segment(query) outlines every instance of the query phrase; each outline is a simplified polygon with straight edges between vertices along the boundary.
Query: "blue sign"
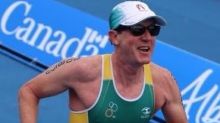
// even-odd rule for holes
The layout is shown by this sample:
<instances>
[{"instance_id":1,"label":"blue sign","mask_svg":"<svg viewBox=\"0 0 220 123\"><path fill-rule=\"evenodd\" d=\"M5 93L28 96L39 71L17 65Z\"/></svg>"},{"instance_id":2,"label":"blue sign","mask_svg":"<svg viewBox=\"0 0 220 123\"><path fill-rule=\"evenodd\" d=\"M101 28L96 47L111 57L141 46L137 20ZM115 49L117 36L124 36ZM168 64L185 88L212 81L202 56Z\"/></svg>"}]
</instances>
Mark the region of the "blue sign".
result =
<instances>
[{"instance_id":1,"label":"blue sign","mask_svg":"<svg viewBox=\"0 0 220 123\"><path fill-rule=\"evenodd\" d=\"M183 102L186 113L190 123L219 123L220 121L220 75L220 65L208 60L195 55L167 44L159 42L156 48L153 61L170 70L173 74L177 81L180 88L183 99ZM162 117L162 113L157 114Z\"/></svg>"},{"instance_id":2,"label":"blue sign","mask_svg":"<svg viewBox=\"0 0 220 123\"><path fill-rule=\"evenodd\" d=\"M108 40L107 32L108 30L108 26L107 22L78 10L64 5L58 2L49 0L45 1L41 1L31 0L23 1L5 0L4 3L0 5L0 42L1 44L41 63L48 66L67 57L74 57L101 54L112 52L113 47ZM220 82L220 65L213 62L164 43L160 41L157 41L153 61L154 62L170 70L176 79L180 88L186 113L190 123L220 123L220 88L219 90ZM162 118L162 114L156 114Z\"/></svg>"},{"instance_id":3,"label":"blue sign","mask_svg":"<svg viewBox=\"0 0 220 123\"><path fill-rule=\"evenodd\" d=\"M107 22L73 8L68 7L58 2L54 1L41 1L31 0L23 1L5 0L4 4L1 4L0 11L0 31L1 43L5 46L11 48L20 53L42 63L42 64L49 65L68 57L74 57L101 54L109 52L113 49L108 40L107 32L108 26Z\"/></svg>"}]
</instances>

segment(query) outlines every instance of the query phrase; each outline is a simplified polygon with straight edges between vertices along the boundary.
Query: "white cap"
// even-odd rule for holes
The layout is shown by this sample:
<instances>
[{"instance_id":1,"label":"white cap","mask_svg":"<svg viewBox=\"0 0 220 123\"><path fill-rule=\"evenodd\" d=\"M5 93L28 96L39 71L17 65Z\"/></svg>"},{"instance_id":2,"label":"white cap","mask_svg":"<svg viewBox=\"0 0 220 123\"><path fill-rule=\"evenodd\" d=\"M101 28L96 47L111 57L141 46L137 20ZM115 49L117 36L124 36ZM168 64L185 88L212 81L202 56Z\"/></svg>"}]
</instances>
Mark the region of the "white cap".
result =
<instances>
[{"instance_id":1,"label":"white cap","mask_svg":"<svg viewBox=\"0 0 220 123\"><path fill-rule=\"evenodd\" d=\"M142 2L138 1L126 1L121 3L120 3L113 8L110 15L109 20L110 29L114 29L118 27L120 25L129 26L134 25L144 20L153 18L156 22L158 24L162 26L165 26L166 24L166 20L162 17L155 14L148 6L148 5Z\"/></svg>"}]
</instances>

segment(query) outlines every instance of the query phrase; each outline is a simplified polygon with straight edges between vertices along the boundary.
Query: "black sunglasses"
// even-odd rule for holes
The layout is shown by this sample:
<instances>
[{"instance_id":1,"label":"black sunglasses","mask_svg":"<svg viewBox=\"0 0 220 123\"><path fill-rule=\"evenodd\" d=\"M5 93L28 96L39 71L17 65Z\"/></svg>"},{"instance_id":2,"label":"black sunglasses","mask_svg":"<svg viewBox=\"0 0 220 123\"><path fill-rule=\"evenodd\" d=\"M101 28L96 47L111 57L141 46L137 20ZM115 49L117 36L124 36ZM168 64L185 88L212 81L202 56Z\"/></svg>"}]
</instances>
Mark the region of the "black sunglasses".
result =
<instances>
[{"instance_id":1,"label":"black sunglasses","mask_svg":"<svg viewBox=\"0 0 220 123\"><path fill-rule=\"evenodd\" d=\"M121 25L117 28L115 30L120 32L121 31L128 30L130 31L132 35L136 36L140 36L144 34L147 29L152 36L156 36L159 35L160 29L161 27L159 25L153 24L146 27L146 26L139 24L135 24L137 25L129 26L125 26Z\"/></svg>"}]
</instances>

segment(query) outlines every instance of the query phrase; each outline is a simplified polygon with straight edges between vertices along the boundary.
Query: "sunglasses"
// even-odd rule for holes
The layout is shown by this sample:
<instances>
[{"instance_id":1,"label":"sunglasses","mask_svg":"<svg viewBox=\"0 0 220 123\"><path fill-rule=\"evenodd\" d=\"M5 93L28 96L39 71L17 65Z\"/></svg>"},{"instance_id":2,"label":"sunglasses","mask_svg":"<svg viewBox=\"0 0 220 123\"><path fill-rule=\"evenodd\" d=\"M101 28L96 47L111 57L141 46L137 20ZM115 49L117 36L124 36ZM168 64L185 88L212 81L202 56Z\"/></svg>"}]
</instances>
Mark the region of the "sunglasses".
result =
<instances>
[{"instance_id":1,"label":"sunglasses","mask_svg":"<svg viewBox=\"0 0 220 123\"><path fill-rule=\"evenodd\" d=\"M146 30L150 32L149 33L153 36L155 36L159 35L160 29L161 27L159 25L153 24L146 27L146 26L139 24L135 24L137 25L129 26L123 26L121 25L117 28L115 30L120 32L121 31L128 30L130 31L132 35L136 36L140 36L144 34L146 31Z\"/></svg>"}]
</instances>

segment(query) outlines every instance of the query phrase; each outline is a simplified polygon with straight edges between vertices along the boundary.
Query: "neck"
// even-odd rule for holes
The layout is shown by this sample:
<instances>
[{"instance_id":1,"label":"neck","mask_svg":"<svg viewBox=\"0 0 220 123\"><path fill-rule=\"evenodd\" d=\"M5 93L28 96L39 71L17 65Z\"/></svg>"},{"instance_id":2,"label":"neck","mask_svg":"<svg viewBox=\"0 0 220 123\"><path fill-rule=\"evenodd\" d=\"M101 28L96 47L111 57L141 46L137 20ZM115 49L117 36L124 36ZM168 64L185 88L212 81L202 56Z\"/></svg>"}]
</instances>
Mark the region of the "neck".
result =
<instances>
[{"instance_id":1,"label":"neck","mask_svg":"<svg viewBox=\"0 0 220 123\"><path fill-rule=\"evenodd\" d=\"M131 59L131 58L128 59L128 58L121 55L116 54L118 53L113 53L112 56L112 62L115 66L121 68L119 69L123 69L126 73L127 70L127 72L132 74L136 73L136 72L141 70L142 69L144 64L136 62L133 60L128 60Z\"/></svg>"},{"instance_id":2,"label":"neck","mask_svg":"<svg viewBox=\"0 0 220 123\"><path fill-rule=\"evenodd\" d=\"M127 61L127 59L124 59L116 54L113 54L112 57L112 65L114 72L114 76L116 81L119 82L126 84L126 85L129 84L140 82L142 82L143 74L143 65L131 63L132 62Z\"/></svg>"}]
</instances>

